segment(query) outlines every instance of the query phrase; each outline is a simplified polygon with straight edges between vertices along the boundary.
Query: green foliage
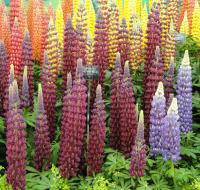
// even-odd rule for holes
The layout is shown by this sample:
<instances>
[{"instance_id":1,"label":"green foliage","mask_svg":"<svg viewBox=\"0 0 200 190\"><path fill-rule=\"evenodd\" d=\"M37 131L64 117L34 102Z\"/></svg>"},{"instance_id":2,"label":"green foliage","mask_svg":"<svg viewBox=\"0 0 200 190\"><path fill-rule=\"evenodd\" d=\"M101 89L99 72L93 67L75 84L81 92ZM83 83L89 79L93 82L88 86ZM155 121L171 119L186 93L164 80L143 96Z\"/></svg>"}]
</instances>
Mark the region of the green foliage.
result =
<instances>
[{"instance_id":1,"label":"green foliage","mask_svg":"<svg viewBox=\"0 0 200 190\"><path fill-rule=\"evenodd\" d=\"M11 186L7 184L6 179L6 175L0 175L0 190L12 190ZM4 169L1 165L0 168L0 173L4 171Z\"/></svg>"}]
</instances>

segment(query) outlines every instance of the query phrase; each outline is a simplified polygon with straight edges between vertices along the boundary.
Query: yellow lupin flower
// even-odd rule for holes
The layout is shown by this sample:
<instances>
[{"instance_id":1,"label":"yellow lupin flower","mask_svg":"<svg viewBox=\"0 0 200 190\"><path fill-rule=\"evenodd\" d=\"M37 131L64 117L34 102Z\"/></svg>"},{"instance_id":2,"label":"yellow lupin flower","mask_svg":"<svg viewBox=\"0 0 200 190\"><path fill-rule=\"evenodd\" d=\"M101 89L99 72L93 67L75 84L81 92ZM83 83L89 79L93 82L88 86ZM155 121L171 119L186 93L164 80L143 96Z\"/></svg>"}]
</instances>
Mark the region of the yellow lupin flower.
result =
<instances>
[{"instance_id":1,"label":"yellow lupin flower","mask_svg":"<svg viewBox=\"0 0 200 190\"><path fill-rule=\"evenodd\" d=\"M148 16L147 6L145 4L147 3L145 3L142 9L141 16L141 24L143 36L142 34L143 38L142 36L142 48L144 49L146 46L147 36L147 32L146 34L147 30Z\"/></svg>"},{"instance_id":2,"label":"yellow lupin flower","mask_svg":"<svg viewBox=\"0 0 200 190\"><path fill-rule=\"evenodd\" d=\"M149 10L151 10L153 2L153 0L149 0Z\"/></svg>"},{"instance_id":3,"label":"yellow lupin flower","mask_svg":"<svg viewBox=\"0 0 200 190\"><path fill-rule=\"evenodd\" d=\"M78 10L80 6L80 1L82 0L73 0L73 16L72 21L74 29L76 27L77 15Z\"/></svg>"},{"instance_id":4,"label":"yellow lupin flower","mask_svg":"<svg viewBox=\"0 0 200 190\"><path fill-rule=\"evenodd\" d=\"M162 0L161 2L160 11L160 17L162 32L161 34L162 38L162 47L165 47L166 39L167 35L169 31L170 20L169 19L169 15L167 11L167 5L166 0Z\"/></svg>"},{"instance_id":5,"label":"yellow lupin flower","mask_svg":"<svg viewBox=\"0 0 200 190\"><path fill-rule=\"evenodd\" d=\"M61 5L60 1L56 11L56 30L58 35L59 41L61 47L59 47L63 49L64 45L64 20L63 11Z\"/></svg>"},{"instance_id":6,"label":"yellow lupin flower","mask_svg":"<svg viewBox=\"0 0 200 190\"><path fill-rule=\"evenodd\" d=\"M135 0L130 0L126 1L126 0L124 2L124 11L123 9L124 15L123 13L124 18L126 18L127 23L129 23L132 15L135 14L136 14L136 4ZM129 29L129 26L128 27Z\"/></svg>"},{"instance_id":7,"label":"yellow lupin flower","mask_svg":"<svg viewBox=\"0 0 200 190\"><path fill-rule=\"evenodd\" d=\"M85 0L85 6L88 17L87 19L88 19L87 23L88 22L87 26L88 25L90 32L92 36L93 37L94 37L94 33L95 27L96 17L94 7L92 1L93 0Z\"/></svg>"},{"instance_id":8,"label":"yellow lupin flower","mask_svg":"<svg viewBox=\"0 0 200 190\"><path fill-rule=\"evenodd\" d=\"M122 20L123 16L123 11L124 13L123 8L124 10L123 5L123 1L121 0L116 0L117 8L118 6L120 20Z\"/></svg>"},{"instance_id":9,"label":"yellow lupin flower","mask_svg":"<svg viewBox=\"0 0 200 190\"><path fill-rule=\"evenodd\" d=\"M113 1L110 5L109 11L110 15L109 19L108 34L108 45L109 63L109 67L112 69L115 63L116 55L118 51L118 38L119 20L119 11L117 6Z\"/></svg>"},{"instance_id":10,"label":"yellow lupin flower","mask_svg":"<svg viewBox=\"0 0 200 190\"><path fill-rule=\"evenodd\" d=\"M199 46L200 44L200 6L198 2L196 0L194 9L193 13L192 22L192 27L191 34L196 42L197 42Z\"/></svg>"},{"instance_id":11,"label":"yellow lupin flower","mask_svg":"<svg viewBox=\"0 0 200 190\"><path fill-rule=\"evenodd\" d=\"M139 66L142 62L142 34L141 23L139 22L138 21L137 17L133 23L133 27L130 31L129 36L130 34L129 40L130 38L130 65L132 70L135 71L137 70Z\"/></svg>"},{"instance_id":12,"label":"yellow lupin flower","mask_svg":"<svg viewBox=\"0 0 200 190\"><path fill-rule=\"evenodd\" d=\"M171 20L169 32L167 36L166 37L166 42L163 50L164 68L166 70L170 69L169 68L171 57L174 57L175 55L176 46L175 37L175 33L173 21Z\"/></svg>"},{"instance_id":13,"label":"yellow lupin flower","mask_svg":"<svg viewBox=\"0 0 200 190\"><path fill-rule=\"evenodd\" d=\"M59 43L57 34L56 29L52 18L51 16L48 28L46 44L46 51L48 56L49 64L51 65L52 69L53 81L56 81L58 70L59 55L58 52Z\"/></svg>"},{"instance_id":14,"label":"yellow lupin flower","mask_svg":"<svg viewBox=\"0 0 200 190\"><path fill-rule=\"evenodd\" d=\"M184 18L181 24L180 31L180 33L186 33L184 34L189 35L189 25L187 15L187 11L185 11L184 16Z\"/></svg>"},{"instance_id":15,"label":"yellow lupin flower","mask_svg":"<svg viewBox=\"0 0 200 190\"><path fill-rule=\"evenodd\" d=\"M135 0L136 2L136 12L139 17L142 17L141 9L142 7L142 0Z\"/></svg>"}]
</instances>

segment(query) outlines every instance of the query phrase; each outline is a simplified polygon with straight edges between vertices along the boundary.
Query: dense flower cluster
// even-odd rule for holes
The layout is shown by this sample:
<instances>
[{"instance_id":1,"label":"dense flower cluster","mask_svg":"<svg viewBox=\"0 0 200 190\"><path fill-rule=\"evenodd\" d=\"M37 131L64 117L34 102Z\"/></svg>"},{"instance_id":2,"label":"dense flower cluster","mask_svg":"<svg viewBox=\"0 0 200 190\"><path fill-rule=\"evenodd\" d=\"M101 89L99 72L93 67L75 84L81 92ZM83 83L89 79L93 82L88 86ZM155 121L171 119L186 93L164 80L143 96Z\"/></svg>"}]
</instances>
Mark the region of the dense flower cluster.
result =
<instances>
[{"instance_id":1,"label":"dense flower cluster","mask_svg":"<svg viewBox=\"0 0 200 190\"><path fill-rule=\"evenodd\" d=\"M136 115L135 100L133 90L132 80L129 69L129 65L127 61L125 64L124 72L120 87L120 124L119 128L120 138L119 137L120 145L120 149L122 152L126 157L130 157L132 145L134 144L137 131L137 120Z\"/></svg>"},{"instance_id":2,"label":"dense flower cluster","mask_svg":"<svg viewBox=\"0 0 200 190\"><path fill-rule=\"evenodd\" d=\"M111 81L111 96L110 115L110 146L115 149L119 149L120 147L119 137L120 119L120 91L122 76L121 60L120 53L117 53L117 59L116 57L115 67L113 71L112 70Z\"/></svg>"},{"instance_id":3,"label":"dense flower cluster","mask_svg":"<svg viewBox=\"0 0 200 190\"><path fill-rule=\"evenodd\" d=\"M138 125L137 132L137 134L134 146L132 147L131 158L130 175L132 176L136 176L141 177L139 176L144 176L145 169L146 163L146 147L144 137L144 115L142 110L141 109L140 113Z\"/></svg>"},{"instance_id":4,"label":"dense flower cluster","mask_svg":"<svg viewBox=\"0 0 200 190\"><path fill-rule=\"evenodd\" d=\"M178 109L179 114L180 118L180 128L182 132L188 132L192 130L192 76L190 63L188 51L186 49L185 54L183 59L178 73L177 82L177 87L176 92L177 90Z\"/></svg>"},{"instance_id":5,"label":"dense flower cluster","mask_svg":"<svg viewBox=\"0 0 200 190\"><path fill-rule=\"evenodd\" d=\"M9 87L9 110L7 113L7 120L6 125L7 123L6 140L6 149L7 147L6 154L6 158L8 165L6 173L7 175L7 182L12 185L13 190L25 190L25 186L26 164L26 130L25 132L26 126L23 117L23 113L21 109L20 108L20 103L18 90L18 86L16 80L14 80L14 81Z\"/></svg>"},{"instance_id":6,"label":"dense flower cluster","mask_svg":"<svg viewBox=\"0 0 200 190\"><path fill-rule=\"evenodd\" d=\"M48 169L50 165L50 145L49 130L47 117L46 112L44 108L43 97L42 87L40 83L38 86L38 104L36 121L34 137L34 151L35 149L34 158L34 165L37 170L41 170L43 168Z\"/></svg>"},{"instance_id":7,"label":"dense flower cluster","mask_svg":"<svg viewBox=\"0 0 200 190\"><path fill-rule=\"evenodd\" d=\"M149 136L150 150L150 154L153 156L155 156L161 153L161 133L165 116L166 116L166 100L164 96L164 91L162 82L159 82L157 90L153 98L152 102L152 106L150 114L150 131Z\"/></svg>"},{"instance_id":8,"label":"dense flower cluster","mask_svg":"<svg viewBox=\"0 0 200 190\"><path fill-rule=\"evenodd\" d=\"M178 109L177 102L176 98L173 98L172 102L167 112L167 114L165 118L164 117L164 122L163 127L161 133L161 151L162 155L165 160L170 160L175 161L180 160L180 124L178 120L179 120Z\"/></svg>"},{"instance_id":9,"label":"dense flower cluster","mask_svg":"<svg viewBox=\"0 0 200 190\"><path fill-rule=\"evenodd\" d=\"M105 141L106 133L106 115L104 102L102 98L102 93L100 84L99 86L98 84L96 92L96 96L94 104L94 107L91 112L91 125L89 133L88 153L87 154L88 174L89 175L91 175L93 173L97 173L101 171L101 169L103 161L103 157Z\"/></svg>"}]
</instances>

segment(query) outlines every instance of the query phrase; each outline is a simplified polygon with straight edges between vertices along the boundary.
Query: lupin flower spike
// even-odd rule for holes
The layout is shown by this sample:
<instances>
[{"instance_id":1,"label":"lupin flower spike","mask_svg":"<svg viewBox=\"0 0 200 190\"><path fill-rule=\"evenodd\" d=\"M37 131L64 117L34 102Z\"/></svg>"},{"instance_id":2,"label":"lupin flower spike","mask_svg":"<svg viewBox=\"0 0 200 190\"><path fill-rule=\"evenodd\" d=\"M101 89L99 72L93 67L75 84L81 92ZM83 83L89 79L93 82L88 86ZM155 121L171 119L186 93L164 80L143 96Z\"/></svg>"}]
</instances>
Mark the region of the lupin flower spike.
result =
<instances>
[{"instance_id":1,"label":"lupin flower spike","mask_svg":"<svg viewBox=\"0 0 200 190\"><path fill-rule=\"evenodd\" d=\"M150 149L150 153L153 157L154 156L161 154L161 143L160 138L163 125L165 116L166 116L166 101L164 95L164 90L163 83L159 81L157 90L153 98L151 106L150 119L150 132L149 137Z\"/></svg>"},{"instance_id":2,"label":"lupin flower spike","mask_svg":"<svg viewBox=\"0 0 200 190\"><path fill-rule=\"evenodd\" d=\"M131 157L130 174L132 176L134 176L139 177L144 176L145 169L146 163L146 147L144 137L144 114L142 110L141 109L140 113L138 125L137 132L137 134L136 138L135 143L132 148Z\"/></svg>"},{"instance_id":3,"label":"lupin flower spike","mask_svg":"<svg viewBox=\"0 0 200 190\"><path fill-rule=\"evenodd\" d=\"M190 62L189 57L188 50L186 50L183 58L182 63L179 69L177 80L177 87L176 92L177 90L177 96L180 120L180 128L182 132L186 133L192 130L192 76Z\"/></svg>"},{"instance_id":4,"label":"lupin flower spike","mask_svg":"<svg viewBox=\"0 0 200 190\"><path fill-rule=\"evenodd\" d=\"M46 112L44 108L43 95L42 89L42 85L40 84L38 84L38 105L37 112L35 129L34 136L34 147L35 151L34 156L34 164L35 168L39 171L43 168L46 170L48 170L50 166L50 145L49 130L47 117Z\"/></svg>"},{"instance_id":5,"label":"lupin flower spike","mask_svg":"<svg viewBox=\"0 0 200 190\"><path fill-rule=\"evenodd\" d=\"M104 149L106 134L106 115L105 106L104 102L102 98L102 94L101 85L98 85L97 88L96 92L96 96L94 104L94 107L91 113L91 126L89 134L88 154L87 158L88 168L88 175L92 175L94 173L100 172L102 167L103 159Z\"/></svg>"},{"instance_id":6,"label":"lupin flower spike","mask_svg":"<svg viewBox=\"0 0 200 190\"><path fill-rule=\"evenodd\" d=\"M27 71L28 69L26 65L24 68L23 81L23 83L21 93L21 104L22 108L26 108L30 106L30 100L29 87L27 73L29 72Z\"/></svg>"},{"instance_id":7,"label":"lupin flower spike","mask_svg":"<svg viewBox=\"0 0 200 190\"><path fill-rule=\"evenodd\" d=\"M126 157L130 157L132 146L135 142L135 140L137 132L137 117L135 105L135 100L133 90L132 79L130 74L129 65L128 61L126 61L124 71L123 77L121 82L120 93L120 123L119 127L120 139L119 137L120 143L120 149L122 152Z\"/></svg>"},{"instance_id":8,"label":"lupin flower spike","mask_svg":"<svg viewBox=\"0 0 200 190\"><path fill-rule=\"evenodd\" d=\"M180 127L178 111L177 99L175 98L173 98L172 102L167 112L167 114L164 120L164 124L161 133L161 149L162 155L164 160L171 160L174 162L178 160L180 160Z\"/></svg>"},{"instance_id":9,"label":"lupin flower spike","mask_svg":"<svg viewBox=\"0 0 200 190\"><path fill-rule=\"evenodd\" d=\"M118 52L116 57L115 66L114 70L112 71L111 80L111 96L110 115L110 146L115 149L120 149L120 145L119 140L120 136L119 132L120 124L120 98L121 98L119 89L120 89L122 77L121 59L120 54L119 52Z\"/></svg>"},{"instance_id":10,"label":"lupin flower spike","mask_svg":"<svg viewBox=\"0 0 200 190\"><path fill-rule=\"evenodd\" d=\"M15 79L11 85L10 83L9 92L9 110L6 115L7 122L6 138L7 136L6 145L6 149L7 147L6 154L6 158L8 165L6 173L7 183L12 185L12 189L16 189L25 190L26 172L26 130L25 132L26 126L23 117L23 113L19 105L19 99L18 86L16 81Z\"/></svg>"}]
</instances>

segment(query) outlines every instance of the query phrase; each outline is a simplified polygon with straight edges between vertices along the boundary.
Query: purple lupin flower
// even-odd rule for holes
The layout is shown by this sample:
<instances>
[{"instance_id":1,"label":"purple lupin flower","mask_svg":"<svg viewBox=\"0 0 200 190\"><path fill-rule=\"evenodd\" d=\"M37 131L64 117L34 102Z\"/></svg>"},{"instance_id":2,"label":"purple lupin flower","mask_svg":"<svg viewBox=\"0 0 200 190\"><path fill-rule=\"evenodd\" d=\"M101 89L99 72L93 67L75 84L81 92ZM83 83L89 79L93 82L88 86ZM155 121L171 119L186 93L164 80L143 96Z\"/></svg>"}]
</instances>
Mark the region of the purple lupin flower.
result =
<instances>
[{"instance_id":1,"label":"purple lupin flower","mask_svg":"<svg viewBox=\"0 0 200 190\"><path fill-rule=\"evenodd\" d=\"M135 141L135 145L133 145L131 155L130 176L144 176L145 169L146 163L146 147L144 137L144 115L142 110L141 109L140 113L138 125L137 132L136 140Z\"/></svg>"},{"instance_id":2,"label":"purple lupin flower","mask_svg":"<svg viewBox=\"0 0 200 190\"><path fill-rule=\"evenodd\" d=\"M180 154L180 127L178 111L177 99L175 98L173 98L172 102L167 112L167 114L165 118L164 119L164 124L162 128L161 135L161 144L162 150L161 148L162 155L164 160L169 160L176 161L181 159Z\"/></svg>"},{"instance_id":3,"label":"purple lupin flower","mask_svg":"<svg viewBox=\"0 0 200 190\"><path fill-rule=\"evenodd\" d=\"M114 70L112 71L111 82L111 96L110 115L110 146L115 149L120 149L119 135L120 117L120 89L122 77L122 73L121 62L120 53L117 53L116 61Z\"/></svg>"},{"instance_id":4,"label":"purple lupin flower","mask_svg":"<svg viewBox=\"0 0 200 190\"><path fill-rule=\"evenodd\" d=\"M70 125L69 124L70 109L71 104L72 100L71 92L72 90L72 77L71 73L68 73L67 78L67 88L65 92L65 95L63 99L62 117L61 126L61 131L59 155L59 166L60 172L63 177L68 177L70 172L66 166L69 165L70 165L71 160L67 159L69 158L70 151L66 148L71 146L71 141L73 137L70 134L71 131L72 133L72 129Z\"/></svg>"},{"instance_id":5,"label":"purple lupin flower","mask_svg":"<svg viewBox=\"0 0 200 190\"><path fill-rule=\"evenodd\" d=\"M93 172L96 173L100 172L102 167L103 159L104 147L105 143L106 131L106 115L104 102L102 98L102 94L101 85L98 85L97 88L96 92L96 96L94 104L94 108L92 109L91 122L91 126L89 134L88 153L87 157L88 169L88 175L92 175Z\"/></svg>"},{"instance_id":6,"label":"purple lupin flower","mask_svg":"<svg viewBox=\"0 0 200 190\"><path fill-rule=\"evenodd\" d=\"M5 46L3 42L3 41L0 40L0 72L1 70L0 75L0 114L3 110L3 105L5 94L7 83L8 78L9 74L9 64L8 57L6 51Z\"/></svg>"},{"instance_id":7,"label":"purple lupin flower","mask_svg":"<svg viewBox=\"0 0 200 190\"><path fill-rule=\"evenodd\" d=\"M164 92L163 83L161 82L159 82L157 90L153 98L153 100L151 106L152 106L150 114L150 132L149 136L150 150L150 154L153 156L155 156L161 153L161 142L160 140L161 132L163 125L164 119L166 115L166 100L164 96Z\"/></svg>"},{"instance_id":8,"label":"purple lupin flower","mask_svg":"<svg viewBox=\"0 0 200 190\"><path fill-rule=\"evenodd\" d=\"M23 113L19 105L20 105L18 89L17 81L15 79L14 82L10 85L9 90L9 110L7 113L7 118L6 145L6 149L7 147L6 154L6 158L8 165L6 173L7 177L7 180L8 184L11 184L13 190L25 190L25 186L26 166L26 131L25 133L26 126L23 117Z\"/></svg>"},{"instance_id":9,"label":"purple lupin flower","mask_svg":"<svg viewBox=\"0 0 200 190\"><path fill-rule=\"evenodd\" d=\"M171 57L169 70L168 71L166 78L164 79L165 95L167 102L169 98L169 95L173 93L174 89L173 87L174 73L174 68L175 64L174 61L174 57Z\"/></svg>"},{"instance_id":10,"label":"purple lupin flower","mask_svg":"<svg viewBox=\"0 0 200 190\"><path fill-rule=\"evenodd\" d=\"M87 91L86 82L84 78L83 77L83 71L82 60L78 58L77 64L76 77L74 81L71 94L71 98L69 100L69 107L66 109L69 109L68 117L67 121L69 126L68 126L66 143L65 168L66 173L63 173L68 177L72 177L77 175L81 158L81 155L84 144L84 134L86 130L86 119L87 105L86 101L87 97Z\"/></svg>"},{"instance_id":11,"label":"purple lupin flower","mask_svg":"<svg viewBox=\"0 0 200 190\"><path fill-rule=\"evenodd\" d=\"M134 94L133 90L132 79L130 74L129 65L128 61L126 61L124 68L124 74L121 82L120 93L120 123L119 127L120 139L119 137L120 145L120 149L123 154L127 157L130 157L132 146L133 145L134 145L137 132L137 119Z\"/></svg>"},{"instance_id":12,"label":"purple lupin flower","mask_svg":"<svg viewBox=\"0 0 200 190\"><path fill-rule=\"evenodd\" d=\"M50 164L50 145L49 130L47 117L45 109L44 110L43 95L42 88L41 84L38 84L38 104L37 113L35 130L34 137L34 147L35 151L34 158L34 166L37 170L41 170L43 166L46 170L49 168Z\"/></svg>"},{"instance_id":13,"label":"purple lupin flower","mask_svg":"<svg viewBox=\"0 0 200 190\"><path fill-rule=\"evenodd\" d=\"M24 67L23 79L23 83L21 93L21 106L22 108L26 108L30 106L30 102L29 87L27 73L27 66Z\"/></svg>"},{"instance_id":14,"label":"purple lupin flower","mask_svg":"<svg viewBox=\"0 0 200 190\"><path fill-rule=\"evenodd\" d=\"M178 73L177 82L177 90L176 88L177 93L177 97L180 120L180 128L182 132L186 133L192 130L192 78L190 62L189 57L188 50L186 50L185 53L183 60Z\"/></svg>"},{"instance_id":15,"label":"purple lupin flower","mask_svg":"<svg viewBox=\"0 0 200 190\"><path fill-rule=\"evenodd\" d=\"M19 71L20 75L19 76L19 86L21 90L23 83L22 84L23 79L23 76L24 66L26 66L28 67L27 74L29 90L29 96L30 106L33 107L34 101L34 84L33 63L32 46L31 40L30 37L28 30L25 33L25 34L22 45L22 63L20 64Z\"/></svg>"},{"instance_id":16,"label":"purple lupin flower","mask_svg":"<svg viewBox=\"0 0 200 190\"><path fill-rule=\"evenodd\" d=\"M6 83L4 96L3 107L5 113L7 113L9 106L9 87L13 82L15 78L15 74L13 73L15 73L14 69L14 65L12 63L10 66L9 77L7 77Z\"/></svg>"},{"instance_id":17,"label":"purple lupin flower","mask_svg":"<svg viewBox=\"0 0 200 190\"><path fill-rule=\"evenodd\" d=\"M56 86L52 71L52 66L49 62L47 53L45 51L44 59L44 63L43 65L41 78L43 90L44 102L44 107L47 115L48 123L50 134L49 133L51 142L52 141L54 137L55 131L55 114L56 96Z\"/></svg>"}]
</instances>

